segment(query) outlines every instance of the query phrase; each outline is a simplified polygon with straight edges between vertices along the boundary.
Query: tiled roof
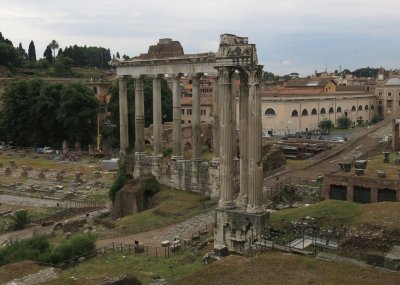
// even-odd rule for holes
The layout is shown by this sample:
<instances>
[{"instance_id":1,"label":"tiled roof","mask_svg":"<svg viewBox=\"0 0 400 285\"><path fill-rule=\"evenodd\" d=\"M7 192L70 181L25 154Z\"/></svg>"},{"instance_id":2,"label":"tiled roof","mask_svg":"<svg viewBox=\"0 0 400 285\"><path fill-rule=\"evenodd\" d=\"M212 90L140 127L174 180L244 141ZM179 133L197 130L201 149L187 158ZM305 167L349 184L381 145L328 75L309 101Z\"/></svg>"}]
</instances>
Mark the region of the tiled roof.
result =
<instances>
[{"instance_id":1,"label":"tiled roof","mask_svg":"<svg viewBox=\"0 0 400 285\"><path fill-rule=\"evenodd\" d=\"M206 105L212 106L213 104L213 97L211 96L201 96L200 99L200 105L203 106L208 106ZM184 106L192 106L192 97L181 97L181 105Z\"/></svg>"}]
</instances>

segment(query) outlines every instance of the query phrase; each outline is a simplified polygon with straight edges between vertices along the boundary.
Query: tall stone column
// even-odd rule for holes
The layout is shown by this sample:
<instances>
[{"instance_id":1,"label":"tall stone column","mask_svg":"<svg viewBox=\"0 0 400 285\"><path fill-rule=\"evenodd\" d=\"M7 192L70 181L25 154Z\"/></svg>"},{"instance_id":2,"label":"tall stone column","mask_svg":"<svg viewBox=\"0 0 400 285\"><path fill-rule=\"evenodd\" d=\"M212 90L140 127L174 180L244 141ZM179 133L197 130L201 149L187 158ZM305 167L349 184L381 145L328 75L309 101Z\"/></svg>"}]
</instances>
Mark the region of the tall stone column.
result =
<instances>
[{"instance_id":1,"label":"tall stone column","mask_svg":"<svg viewBox=\"0 0 400 285\"><path fill-rule=\"evenodd\" d=\"M192 161L201 161L201 129L200 122L201 124L200 113L200 74L197 74L192 77L192 151Z\"/></svg>"},{"instance_id":2,"label":"tall stone column","mask_svg":"<svg viewBox=\"0 0 400 285\"><path fill-rule=\"evenodd\" d=\"M392 148L395 152L396 151L399 149L399 126L400 126L397 122L396 124L396 119L393 119L392 122Z\"/></svg>"},{"instance_id":3,"label":"tall stone column","mask_svg":"<svg viewBox=\"0 0 400 285\"><path fill-rule=\"evenodd\" d=\"M181 105L180 98L181 100L180 84L180 80L181 74L172 76L173 88L173 151L172 160L178 160L183 158L182 153L182 139L181 116Z\"/></svg>"},{"instance_id":4,"label":"tall stone column","mask_svg":"<svg viewBox=\"0 0 400 285\"><path fill-rule=\"evenodd\" d=\"M161 87L161 76L157 76L153 78L153 147L154 145L153 154L155 156L162 156L162 122Z\"/></svg>"},{"instance_id":5,"label":"tall stone column","mask_svg":"<svg viewBox=\"0 0 400 285\"><path fill-rule=\"evenodd\" d=\"M220 157L220 135L219 108L219 89L218 78L214 78L213 87L213 112L212 110L213 122L213 161L218 161Z\"/></svg>"},{"instance_id":6,"label":"tall stone column","mask_svg":"<svg viewBox=\"0 0 400 285\"><path fill-rule=\"evenodd\" d=\"M248 108L248 153L249 157L248 166L248 200L247 211L250 213L255 213L262 212L261 204L262 200L262 186L263 180L262 173L263 169L262 156L262 132L261 109L261 95L260 88L261 74L262 70L261 66L258 66L249 70L249 95Z\"/></svg>"},{"instance_id":7,"label":"tall stone column","mask_svg":"<svg viewBox=\"0 0 400 285\"><path fill-rule=\"evenodd\" d=\"M121 152L125 152L129 145L128 130L128 113L127 92L127 81L126 77L120 77L119 80L119 108L120 130L120 150Z\"/></svg>"},{"instance_id":8,"label":"tall stone column","mask_svg":"<svg viewBox=\"0 0 400 285\"><path fill-rule=\"evenodd\" d=\"M248 155L248 145L247 141L249 137L249 132L248 130L249 126L248 122L249 102L249 86L248 77L247 73L242 71L240 75L240 86L239 109L239 135L240 157L240 191L239 196L237 201L237 205L242 208L247 207L248 197L248 180L249 176Z\"/></svg>"},{"instance_id":9,"label":"tall stone column","mask_svg":"<svg viewBox=\"0 0 400 285\"><path fill-rule=\"evenodd\" d=\"M233 151L232 149L234 159L237 159L237 119L236 115L237 111L236 112L237 104L236 106L237 91L237 87L232 84L231 90L232 102L232 139L233 143L232 145Z\"/></svg>"},{"instance_id":10,"label":"tall stone column","mask_svg":"<svg viewBox=\"0 0 400 285\"><path fill-rule=\"evenodd\" d=\"M135 153L138 154L142 154L145 152L144 131L144 86L143 77L138 77L140 78L135 78Z\"/></svg>"},{"instance_id":11,"label":"tall stone column","mask_svg":"<svg viewBox=\"0 0 400 285\"><path fill-rule=\"evenodd\" d=\"M219 75L218 84L219 82L220 109L219 107L220 113L220 195L219 208L230 209L235 207L234 201L233 184L233 151L232 130L233 126L232 113L232 102L233 98L232 94L231 73L230 68L224 67L218 68Z\"/></svg>"}]
</instances>

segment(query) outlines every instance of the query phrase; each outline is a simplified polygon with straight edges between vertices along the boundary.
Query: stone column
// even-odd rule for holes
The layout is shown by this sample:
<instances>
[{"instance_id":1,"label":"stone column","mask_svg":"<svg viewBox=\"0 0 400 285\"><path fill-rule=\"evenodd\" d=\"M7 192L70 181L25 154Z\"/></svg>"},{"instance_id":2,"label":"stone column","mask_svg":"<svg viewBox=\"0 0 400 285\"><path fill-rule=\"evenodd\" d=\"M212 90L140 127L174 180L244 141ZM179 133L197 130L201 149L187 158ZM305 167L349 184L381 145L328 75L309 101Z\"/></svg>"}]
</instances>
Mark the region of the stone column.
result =
<instances>
[{"instance_id":1,"label":"stone column","mask_svg":"<svg viewBox=\"0 0 400 285\"><path fill-rule=\"evenodd\" d=\"M197 74L192 77L192 161L201 161L201 129L200 122L201 124L200 113L200 74Z\"/></svg>"},{"instance_id":2,"label":"stone column","mask_svg":"<svg viewBox=\"0 0 400 285\"><path fill-rule=\"evenodd\" d=\"M172 160L178 160L183 158L182 153L182 139L181 116L181 105L180 98L181 100L180 84L180 80L181 74L172 76L173 86L173 151Z\"/></svg>"},{"instance_id":3,"label":"stone column","mask_svg":"<svg viewBox=\"0 0 400 285\"><path fill-rule=\"evenodd\" d=\"M232 85L232 90L231 94L232 98L232 138L233 142L232 146L233 150L233 155L234 159L237 159L237 125L236 108L237 108L236 104L236 100L237 90L233 84Z\"/></svg>"},{"instance_id":4,"label":"stone column","mask_svg":"<svg viewBox=\"0 0 400 285\"><path fill-rule=\"evenodd\" d=\"M240 157L240 191L237 203L237 205L243 208L247 206L248 198L248 180L249 174L248 169L248 144L249 132L248 130L249 126L248 122L249 100L249 95L248 76L246 72L241 72L240 77L240 86L239 109L239 135Z\"/></svg>"},{"instance_id":5,"label":"stone column","mask_svg":"<svg viewBox=\"0 0 400 285\"><path fill-rule=\"evenodd\" d=\"M220 104L219 109L220 113L220 195L219 208L230 209L235 207L233 200L234 196L233 191L233 151L232 130L233 126L232 117L232 101L233 97L232 95L231 72L230 68L224 67L218 68L219 76L219 88Z\"/></svg>"},{"instance_id":6,"label":"stone column","mask_svg":"<svg viewBox=\"0 0 400 285\"><path fill-rule=\"evenodd\" d=\"M248 154L249 158L248 165L248 199L247 212L254 213L262 212L261 204L262 200L263 174L262 151L262 134L261 101L260 82L262 69L260 65L255 68L252 68L249 72L249 90L248 113Z\"/></svg>"},{"instance_id":7,"label":"stone column","mask_svg":"<svg viewBox=\"0 0 400 285\"><path fill-rule=\"evenodd\" d=\"M157 76L153 78L153 146L154 144L153 155L156 156L162 156L162 122L161 87L161 76Z\"/></svg>"},{"instance_id":8,"label":"stone column","mask_svg":"<svg viewBox=\"0 0 400 285\"><path fill-rule=\"evenodd\" d=\"M144 131L144 86L143 77L138 77L140 78L135 78L135 154L142 154L145 152Z\"/></svg>"},{"instance_id":9,"label":"stone column","mask_svg":"<svg viewBox=\"0 0 400 285\"><path fill-rule=\"evenodd\" d=\"M213 161L218 161L220 156L220 133L219 126L220 128L219 115L219 105L220 107L219 98L219 90L218 77L214 78L213 89L213 109L212 113L213 119Z\"/></svg>"},{"instance_id":10,"label":"stone column","mask_svg":"<svg viewBox=\"0 0 400 285\"><path fill-rule=\"evenodd\" d=\"M399 125L400 124L396 123L396 119L393 119L392 122L392 149L395 151L399 150Z\"/></svg>"},{"instance_id":11,"label":"stone column","mask_svg":"<svg viewBox=\"0 0 400 285\"><path fill-rule=\"evenodd\" d=\"M119 80L119 107L120 129L120 150L121 152L125 152L129 145L128 132L128 113L127 92L127 81L126 77L120 77Z\"/></svg>"}]
</instances>

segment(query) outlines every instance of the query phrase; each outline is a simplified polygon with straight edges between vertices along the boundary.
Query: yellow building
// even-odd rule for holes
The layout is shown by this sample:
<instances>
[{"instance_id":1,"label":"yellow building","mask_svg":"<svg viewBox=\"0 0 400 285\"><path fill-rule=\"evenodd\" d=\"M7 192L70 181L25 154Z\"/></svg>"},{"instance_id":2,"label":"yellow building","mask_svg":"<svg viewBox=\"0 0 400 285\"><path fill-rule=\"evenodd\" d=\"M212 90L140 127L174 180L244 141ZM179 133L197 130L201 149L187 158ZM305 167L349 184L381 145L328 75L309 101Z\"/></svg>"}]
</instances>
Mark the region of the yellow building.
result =
<instances>
[{"instance_id":1,"label":"yellow building","mask_svg":"<svg viewBox=\"0 0 400 285\"><path fill-rule=\"evenodd\" d=\"M391 114L397 118L400 116L400 76L396 75L385 80L379 81L375 88L375 92L377 96L378 104L382 110L382 115Z\"/></svg>"}]
</instances>

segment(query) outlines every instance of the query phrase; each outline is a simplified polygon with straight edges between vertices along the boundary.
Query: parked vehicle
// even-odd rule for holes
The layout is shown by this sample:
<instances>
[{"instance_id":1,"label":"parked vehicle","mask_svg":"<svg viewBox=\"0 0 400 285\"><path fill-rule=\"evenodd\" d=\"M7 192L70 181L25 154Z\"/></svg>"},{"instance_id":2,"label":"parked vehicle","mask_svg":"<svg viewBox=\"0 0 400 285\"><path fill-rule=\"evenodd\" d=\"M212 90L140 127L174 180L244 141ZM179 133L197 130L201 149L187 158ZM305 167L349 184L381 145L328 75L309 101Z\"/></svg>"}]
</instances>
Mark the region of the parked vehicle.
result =
<instances>
[{"instance_id":1,"label":"parked vehicle","mask_svg":"<svg viewBox=\"0 0 400 285\"><path fill-rule=\"evenodd\" d=\"M333 136L332 141L338 142L342 142L341 143L346 141L341 137L334 137Z\"/></svg>"},{"instance_id":2,"label":"parked vehicle","mask_svg":"<svg viewBox=\"0 0 400 285\"><path fill-rule=\"evenodd\" d=\"M45 154L52 153L55 151L49 147L44 147L42 148L37 148L36 151L38 154Z\"/></svg>"}]
</instances>

